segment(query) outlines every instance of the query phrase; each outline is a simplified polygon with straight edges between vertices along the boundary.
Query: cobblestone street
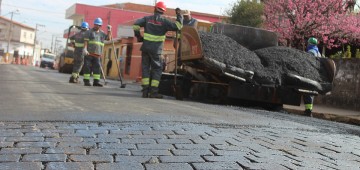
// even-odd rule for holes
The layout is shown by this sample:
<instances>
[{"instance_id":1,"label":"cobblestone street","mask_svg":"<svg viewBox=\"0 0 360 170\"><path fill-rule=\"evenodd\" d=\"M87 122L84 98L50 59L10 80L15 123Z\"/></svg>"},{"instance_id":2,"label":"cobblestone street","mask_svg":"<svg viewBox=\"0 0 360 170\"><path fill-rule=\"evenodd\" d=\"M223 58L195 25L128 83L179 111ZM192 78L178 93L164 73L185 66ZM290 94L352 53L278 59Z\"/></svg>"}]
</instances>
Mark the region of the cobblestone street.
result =
<instances>
[{"instance_id":1,"label":"cobblestone street","mask_svg":"<svg viewBox=\"0 0 360 170\"><path fill-rule=\"evenodd\" d=\"M144 169L148 170L167 169L194 169L198 170L203 169L360 169L360 150L359 137L341 134L330 134L317 131L310 131L252 126L220 126L206 124L154 122L146 123L137 122L119 123L88 123L76 122L72 123L52 122L2 122L0 126L0 163L0 169L54 170L63 169Z\"/></svg>"}]
</instances>

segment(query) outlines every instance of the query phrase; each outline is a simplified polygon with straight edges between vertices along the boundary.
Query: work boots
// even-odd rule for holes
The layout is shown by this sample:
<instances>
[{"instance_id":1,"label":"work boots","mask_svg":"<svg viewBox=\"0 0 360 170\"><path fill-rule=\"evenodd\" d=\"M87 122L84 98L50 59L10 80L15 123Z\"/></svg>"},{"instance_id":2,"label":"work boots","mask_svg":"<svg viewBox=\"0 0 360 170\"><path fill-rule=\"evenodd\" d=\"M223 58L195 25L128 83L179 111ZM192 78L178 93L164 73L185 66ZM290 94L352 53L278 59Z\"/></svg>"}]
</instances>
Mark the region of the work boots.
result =
<instances>
[{"instance_id":1,"label":"work boots","mask_svg":"<svg viewBox=\"0 0 360 170\"><path fill-rule=\"evenodd\" d=\"M304 112L304 115L307 116L312 116L312 110L308 109L307 108Z\"/></svg>"},{"instance_id":2,"label":"work boots","mask_svg":"<svg viewBox=\"0 0 360 170\"><path fill-rule=\"evenodd\" d=\"M94 80L93 85L93 86L102 87L104 86L101 84L100 85L100 80Z\"/></svg>"},{"instance_id":3,"label":"work boots","mask_svg":"<svg viewBox=\"0 0 360 170\"><path fill-rule=\"evenodd\" d=\"M84 79L84 86L91 86L90 80L86 79Z\"/></svg>"},{"instance_id":4,"label":"work boots","mask_svg":"<svg viewBox=\"0 0 360 170\"><path fill-rule=\"evenodd\" d=\"M142 89L143 87L142 92L142 98L148 98L149 96L149 86L142 85Z\"/></svg>"},{"instance_id":5,"label":"work boots","mask_svg":"<svg viewBox=\"0 0 360 170\"><path fill-rule=\"evenodd\" d=\"M78 78L74 78L72 75L69 80L69 83L78 83Z\"/></svg>"},{"instance_id":6,"label":"work boots","mask_svg":"<svg viewBox=\"0 0 360 170\"><path fill-rule=\"evenodd\" d=\"M158 88L156 87L151 87L151 92L150 90L149 98L155 98L162 99L163 97L164 96L158 93Z\"/></svg>"}]
</instances>

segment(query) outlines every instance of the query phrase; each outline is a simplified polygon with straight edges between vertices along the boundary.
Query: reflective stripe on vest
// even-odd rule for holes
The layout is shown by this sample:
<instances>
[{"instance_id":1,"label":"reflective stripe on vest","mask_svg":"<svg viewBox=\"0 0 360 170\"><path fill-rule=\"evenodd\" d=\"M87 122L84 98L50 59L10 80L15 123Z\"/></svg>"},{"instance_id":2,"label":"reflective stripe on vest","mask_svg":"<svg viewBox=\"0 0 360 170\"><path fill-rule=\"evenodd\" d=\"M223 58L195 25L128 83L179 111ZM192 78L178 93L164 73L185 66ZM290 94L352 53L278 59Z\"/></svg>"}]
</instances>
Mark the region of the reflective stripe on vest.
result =
<instances>
[{"instance_id":1,"label":"reflective stripe on vest","mask_svg":"<svg viewBox=\"0 0 360 170\"><path fill-rule=\"evenodd\" d=\"M93 44L101 46L104 46L104 43L96 41L89 41L89 44Z\"/></svg>"},{"instance_id":2,"label":"reflective stripe on vest","mask_svg":"<svg viewBox=\"0 0 360 170\"><path fill-rule=\"evenodd\" d=\"M154 35L148 33L144 33L144 40L156 42L161 42L165 41L166 37L165 35L160 36Z\"/></svg>"},{"instance_id":3,"label":"reflective stripe on vest","mask_svg":"<svg viewBox=\"0 0 360 170\"><path fill-rule=\"evenodd\" d=\"M140 26L138 25L133 25L133 30L137 31L140 30Z\"/></svg>"},{"instance_id":4,"label":"reflective stripe on vest","mask_svg":"<svg viewBox=\"0 0 360 170\"><path fill-rule=\"evenodd\" d=\"M75 43L75 47L84 47L84 43Z\"/></svg>"},{"instance_id":5,"label":"reflective stripe on vest","mask_svg":"<svg viewBox=\"0 0 360 170\"><path fill-rule=\"evenodd\" d=\"M176 21L175 23L179 31L180 30L181 30L183 26L180 22Z\"/></svg>"}]
</instances>

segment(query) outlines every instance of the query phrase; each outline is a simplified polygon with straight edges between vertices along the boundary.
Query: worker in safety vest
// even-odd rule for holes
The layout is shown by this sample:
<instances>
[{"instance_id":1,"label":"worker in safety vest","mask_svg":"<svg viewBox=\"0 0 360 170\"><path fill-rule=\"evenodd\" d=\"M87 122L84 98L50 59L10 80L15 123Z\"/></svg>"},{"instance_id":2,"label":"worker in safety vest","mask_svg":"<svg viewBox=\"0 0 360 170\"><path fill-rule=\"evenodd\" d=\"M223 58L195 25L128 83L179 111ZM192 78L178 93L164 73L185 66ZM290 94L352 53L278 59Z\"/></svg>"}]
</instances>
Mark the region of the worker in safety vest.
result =
<instances>
[{"instance_id":1,"label":"worker in safety vest","mask_svg":"<svg viewBox=\"0 0 360 170\"><path fill-rule=\"evenodd\" d=\"M80 30L81 31L70 37L70 39L71 44L74 46L74 61L72 74L70 78L69 83L79 83L78 78L79 78L79 74L81 70L84 63L84 52L83 54L84 42L85 33L89 28L89 24L86 22L82 22L80 29Z\"/></svg>"},{"instance_id":2,"label":"worker in safety vest","mask_svg":"<svg viewBox=\"0 0 360 170\"><path fill-rule=\"evenodd\" d=\"M91 30L86 31L84 41L84 52L85 56L84 61L84 85L87 86L91 86L90 80L90 76L91 70L90 66L92 67L93 75L93 86L97 86L100 87L104 86L100 83L101 68L100 64L100 57L101 57L103 53L104 41L106 40L110 40L109 34L111 31L111 27L112 26L108 25L108 33L106 34L100 29L103 23L101 18L96 18L94 21L94 26Z\"/></svg>"},{"instance_id":3,"label":"worker in safety vest","mask_svg":"<svg viewBox=\"0 0 360 170\"><path fill-rule=\"evenodd\" d=\"M318 42L317 38L311 37L308 39L308 45L306 49L306 53L307 52L311 54L316 57L322 57L317 46ZM305 107L305 112L304 110L305 115L310 116L311 116L313 108L313 104L314 96L310 95L303 95L303 99Z\"/></svg>"},{"instance_id":4,"label":"worker in safety vest","mask_svg":"<svg viewBox=\"0 0 360 170\"><path fill-rule=\"evenodd\" d=\"M183 19L180 13L181 12L177 12L177 18L175 23L167 19L162 16L166 10L166 5L161 1L156 3L154 11L154 15L149 16L139 19L134 23L133 27L135 35L137 38L138 42L143 42L141 47L142 55L142 85L143 91L142 97L147 98L162 98L163 96L158 93L158 87L160 82L162 71L162 62L161 56L163 49L164 42L166 38L165 34L168 31L177 31L181 29L183 25L182 26ZM140 28L144 26L144 37L140 33Z\"/></svg>"}]
</instances>

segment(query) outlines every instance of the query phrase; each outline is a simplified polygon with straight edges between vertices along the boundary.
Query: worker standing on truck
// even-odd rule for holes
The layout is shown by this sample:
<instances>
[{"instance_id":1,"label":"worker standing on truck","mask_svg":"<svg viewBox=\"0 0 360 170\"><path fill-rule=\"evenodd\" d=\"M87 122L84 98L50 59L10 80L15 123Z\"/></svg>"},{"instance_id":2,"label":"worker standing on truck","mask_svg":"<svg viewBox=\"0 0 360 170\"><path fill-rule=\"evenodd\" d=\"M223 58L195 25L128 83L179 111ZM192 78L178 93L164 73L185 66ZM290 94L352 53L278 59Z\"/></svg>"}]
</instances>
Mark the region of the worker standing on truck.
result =
<instances>
[{"instance_id":1,"label":"worker standing on truck","mask_svg":"<svg viewBox=\"0 0 360 170\"><path fill-rule=\"evenodd\" d=\"M159 91L158 87L160 82L162 71L162 65L161 56L165 39L167 39L165 35L167 31L177 31L181 29L183 25L182 26L183 19L179 11L176 13L177 17L175 22L170 21L162 16L166 10L166 5L161 1L156 3L154 10L154 15L149 16L139 19L134 23L133 27L135 35L137 38L138 42L143 42L141 47L142 55L142 93L143 91L142 97L147 98L162 98L163 96L157 92ZM144 37L140 33L140 28L144 26Z\"/></svg>"},{"instance_id":2,"label":"worker standing on truck","mask_svg":"<svg viewBox=\"0 0 360 170\"><path fill-rule=\"evenodd\" d=\"M308 39L308 45L306 49L306 53L307 52L311 54L316 57L322 57L317 46L318 42L317 38L311 37ZM310 95L303 95L303 99L305 107L305 112L304 110L305 115L310 116L311 116L313 108L313 104L314 96Z\"/></svg>"},{"instance_id":3,"label":"worker standing on truck","mask_svg":"<svg viewBox=\"0 0 360 170\"><path fill-rule=\"evenodd\" d=\"M97 86L100 87L104 86L100 83L101 68L100 64L100 58L103 52L104 42L106 40L110 40L109 34L111 31L111 27L112 26L108 25L108 33L106 34L100 29L103 23L101 18L96 18L94 21L94 26L91 30L86 31L84 41L84 52L85 56L84 65L84 85L87 86L91 86L90 81L90 75L91 71L90 66L92 66L93 76L93 86Z\"/></svg>"},{"instance_id":4,"label":"worker standing on truck","mask_svg":"<svg viewBox=\"0 0 360 170\"><path fill-rule=\"evenodd\" d=\"M70 78L69 83L78 83L79 74L81 70L84 63L84 52L83 54L84 42L85 33L89 28L89 24L86 22L82 22L80 29L81 29L80 32L79 32L74 35L70 37L70 41L73 46L75 47L74 52L74 61L72 74Z\"/></svg>"},{"instance_id":5,"label":"worker standing on truck","mask_svg":"<svg viewBox=\"0 0 360 170\"><path fill-rule=\"evenodd\" d=\"M191 16L191 12L188 10L184 10L183 13L184 20L183 23L184 26L191 26L195 28L196 30L197 28L198 21L194 18Z\"/></svg>"}]
</instances>

